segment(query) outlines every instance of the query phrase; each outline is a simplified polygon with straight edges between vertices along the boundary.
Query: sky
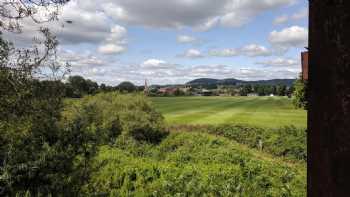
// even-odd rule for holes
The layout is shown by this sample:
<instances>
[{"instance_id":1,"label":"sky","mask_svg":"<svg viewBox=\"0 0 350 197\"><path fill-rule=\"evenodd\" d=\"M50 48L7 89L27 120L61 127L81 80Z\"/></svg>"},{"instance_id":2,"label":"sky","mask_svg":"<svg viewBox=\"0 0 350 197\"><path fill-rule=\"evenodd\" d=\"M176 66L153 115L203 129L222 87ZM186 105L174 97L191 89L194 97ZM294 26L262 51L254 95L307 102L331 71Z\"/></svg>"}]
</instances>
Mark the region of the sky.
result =
<instances>
[{"instance_id":1,"label":"sky","mask_svg":"<svg viewBox=\"0 0 350 197\"><path fill-rule=\"evenodd\" d=\"M304 0L169 0L89 0L72 0L60 10L59 21L41 25L48 26L57 36L60 43L58 56L61 61L71 63L72 75L79 75L92 80L110 85L116 85L124 81L130 81L141 86L146 79L149 84L177 84L184 83L197 78L234 78L244 80L260 80L282 78L292 79L297 77L301 71L300 52L306 50L308 37L308 1ZM38 24L34 24L30 21L23 21L23 34L13 35L5 35L18 46L29 45L32 41L32 37L37 34ZM71 25L63 21L72 21Z\"/></svg>"}]
</instances>

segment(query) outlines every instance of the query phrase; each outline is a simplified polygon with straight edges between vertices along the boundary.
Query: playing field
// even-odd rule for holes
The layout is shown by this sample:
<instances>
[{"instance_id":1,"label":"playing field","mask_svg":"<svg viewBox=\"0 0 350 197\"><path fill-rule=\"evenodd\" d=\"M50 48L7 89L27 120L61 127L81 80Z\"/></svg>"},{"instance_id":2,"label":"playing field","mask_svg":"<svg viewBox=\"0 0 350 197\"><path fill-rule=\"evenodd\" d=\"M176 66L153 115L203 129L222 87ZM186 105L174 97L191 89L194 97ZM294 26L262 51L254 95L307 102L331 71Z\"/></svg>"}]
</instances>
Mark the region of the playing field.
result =
<instances>
[{"instance_id":1,"label":"playing field","mask_svg":"<svg viewBox=\"0 0 350 197\"><path fill-rule=\"evenodd\" d=\"M272 128L290 125L302 128L306 128L307 116L305 110L294 109L290 99L283 97L155 97L151 99L157 110L163 114L169 124L220 124L224 123L245 124L262 127L268 127Z\"/></svg>"}]
</instances>

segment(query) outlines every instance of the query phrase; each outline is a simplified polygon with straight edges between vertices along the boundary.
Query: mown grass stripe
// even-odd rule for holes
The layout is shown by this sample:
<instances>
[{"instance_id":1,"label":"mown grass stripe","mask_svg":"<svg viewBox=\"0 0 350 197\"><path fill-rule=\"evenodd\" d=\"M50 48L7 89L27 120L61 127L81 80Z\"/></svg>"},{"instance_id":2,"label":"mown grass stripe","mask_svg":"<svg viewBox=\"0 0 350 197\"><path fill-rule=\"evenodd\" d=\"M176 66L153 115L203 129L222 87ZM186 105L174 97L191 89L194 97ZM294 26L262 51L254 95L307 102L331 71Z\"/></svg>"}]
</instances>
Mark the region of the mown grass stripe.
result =
<instances>
[{"instance_id":1,"label":"mown grass stripe","mask_svg":"<svg viewBox=\"0 0 350 197\"><path fill-rule=\"evenodd\" d=\"M283 97L159 97L155 98L151 98L156 109L164 115L168 124L211 124L236 123L249 124L255 126L275 128L287 125L293 125L300 128L306 128L306 111L294 109L290 99Z\"/></svg>"}]
</instances>

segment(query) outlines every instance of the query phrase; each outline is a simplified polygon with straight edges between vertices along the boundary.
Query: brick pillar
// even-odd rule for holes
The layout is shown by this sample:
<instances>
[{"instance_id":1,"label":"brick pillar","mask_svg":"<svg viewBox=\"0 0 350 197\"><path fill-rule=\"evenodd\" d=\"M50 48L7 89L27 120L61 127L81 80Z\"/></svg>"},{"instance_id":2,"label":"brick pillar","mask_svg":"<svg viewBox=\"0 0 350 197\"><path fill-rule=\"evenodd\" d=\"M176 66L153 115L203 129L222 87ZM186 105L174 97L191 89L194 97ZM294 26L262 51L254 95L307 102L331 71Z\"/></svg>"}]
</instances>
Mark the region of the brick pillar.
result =
<instances>
[{"instance_id":1,"label":"brick pillar","mask_svg":"<svg viewBox=\"0 0 350 197\"><path fill-rule=\"evenodd\" d=\"M301 55L302 71L302 77L303 81L308 81L308 76L309 70L308 72L309 66L309 58L308 58L309 56L307 50L306 52L302 52Z\"/></svg>"},{"instance_id":2,"label":"brick pillar","mask_svg":"<svg viewBox=\"0 0 350 197\"><path fill-rule=\"evenodd\" d=\"M309 98L308 129L308 196L317 197L335 197L350 196L350 0L310 0L309 57L309 88L308 92Z\"/></svg>"}]
</instances>

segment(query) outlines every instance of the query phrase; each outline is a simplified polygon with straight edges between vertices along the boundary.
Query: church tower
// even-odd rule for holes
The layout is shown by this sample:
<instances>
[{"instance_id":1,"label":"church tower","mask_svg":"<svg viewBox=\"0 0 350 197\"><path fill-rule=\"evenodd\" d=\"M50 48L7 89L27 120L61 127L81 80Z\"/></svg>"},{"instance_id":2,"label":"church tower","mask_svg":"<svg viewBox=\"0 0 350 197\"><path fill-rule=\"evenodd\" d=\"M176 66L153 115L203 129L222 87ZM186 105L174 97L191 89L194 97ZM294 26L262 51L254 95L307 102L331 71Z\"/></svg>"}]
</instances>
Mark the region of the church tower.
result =
<instances>
[{"instance_id":1,"label":"church tower","mask_svg":"<svg viewBox=\"0 0 350 197\"><path fill-rule=\"evenodd\" d=\"M144 92L145 95L148 95L149 91L148 82L147 84L147 79L145 79Z\"/></svg>"}]
</instances>

